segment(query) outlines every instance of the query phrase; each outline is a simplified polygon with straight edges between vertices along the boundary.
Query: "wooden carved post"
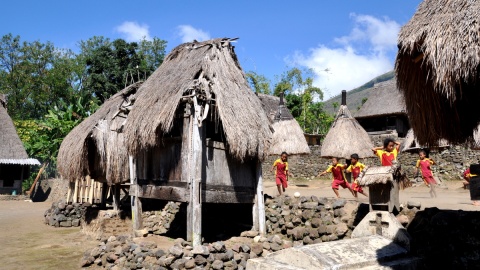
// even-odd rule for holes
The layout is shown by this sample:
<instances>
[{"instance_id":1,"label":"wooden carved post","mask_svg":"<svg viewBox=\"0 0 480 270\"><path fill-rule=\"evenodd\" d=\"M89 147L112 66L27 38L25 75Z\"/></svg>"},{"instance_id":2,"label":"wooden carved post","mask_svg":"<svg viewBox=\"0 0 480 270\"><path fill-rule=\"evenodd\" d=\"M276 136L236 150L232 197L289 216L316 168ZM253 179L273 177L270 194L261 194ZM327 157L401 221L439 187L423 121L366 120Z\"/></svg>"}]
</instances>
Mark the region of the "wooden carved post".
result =
<instances>
[{"instance_id":1,"label":"wooden carved post","mask_svg":"<svg viewBox=\"0 0 480 270\"><path fill-rule=\"evenodd\" d=\"M256 193L254 205L254 216L253 214L254 229L258 231L261 235L266 235L265 216L264 196L263 191L263 175L261 162L257 162L256 171Z\"/></svg>"},{"instance_id":2,"label":"wooden carved post","mask_svg":"<svg viewBox=\"0 0 480 270\"><path fill-rule=\"evenodd\" d=\"M114 184L112 185L113 193L113 207L114 211L119 211L120 209L120 184Z\"/></svg>"},{"instance_id":3,"label":"wooden carved post","mask_svg":"<svg viewBox=\"0 0 480 270\"><path fill-rule=\"evenodd\" d=\"M202 139L200 134L204 134L199 126L198 118L198 109L197 109L190 125L193 125L191 135L191 146L190 173L190 198L189 207L191 210L191 227L192 233L191 238L193 247L201 246L202 242L201 236L202 226L202 215L201 192L202 164Z\"/></svg>"},{"instance_id":4,"label":"wooden carved post","mask_svg":"<svg viewBox=\"0 0 480 270\"><path fill-rule=\"evenodd\" d=\"M137 230L141 229L142 225L142 207L140 199L138 197L138 191L139 187L137 183L136 168L137 168L135 158L134 160L133 156L129 156L129 160L130 180L130 187L134 189L134 195L131 195L131 206L132 216L133 230Z\"/></svg>"}]
</instances>

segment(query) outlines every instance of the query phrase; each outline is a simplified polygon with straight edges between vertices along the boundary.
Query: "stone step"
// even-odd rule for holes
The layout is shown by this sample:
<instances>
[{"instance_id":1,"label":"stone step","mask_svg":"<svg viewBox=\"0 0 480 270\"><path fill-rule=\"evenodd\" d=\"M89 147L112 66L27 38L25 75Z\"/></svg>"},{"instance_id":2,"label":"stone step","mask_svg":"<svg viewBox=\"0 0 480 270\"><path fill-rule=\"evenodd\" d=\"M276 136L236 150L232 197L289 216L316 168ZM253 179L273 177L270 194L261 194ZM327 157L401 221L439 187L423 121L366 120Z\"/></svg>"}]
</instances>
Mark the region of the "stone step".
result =
<instances>
[{"instance_id":1,"label":"stone step","mask_svg":"<svg viewBox=\"0 0 480 270\"><path fill-rule=\"evenodd\" d=\"M303 269L307 270L326 269L414 269L418 262L418 258L412 258L408 257L406 249L396 244L392 241L381 236L373 235L373 236L322 243L286 249L265 256L267 257L248 260L246 269L249 270L283 269L288 270L296 270Z\"/></svg>"}]
</instances>

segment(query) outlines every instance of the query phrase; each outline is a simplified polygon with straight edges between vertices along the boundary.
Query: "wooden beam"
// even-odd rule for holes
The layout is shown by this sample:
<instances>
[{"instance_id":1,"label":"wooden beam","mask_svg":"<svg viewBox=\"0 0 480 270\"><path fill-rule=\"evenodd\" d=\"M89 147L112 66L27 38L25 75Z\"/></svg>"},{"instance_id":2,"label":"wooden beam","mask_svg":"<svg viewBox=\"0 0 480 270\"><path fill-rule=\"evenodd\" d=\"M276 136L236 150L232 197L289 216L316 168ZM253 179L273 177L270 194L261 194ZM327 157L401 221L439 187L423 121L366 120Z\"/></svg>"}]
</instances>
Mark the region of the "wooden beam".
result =
<instances>
[{"instance_id":1,"label":"wooden beam","mask_svg":"<svg viewBox=\"0 0 480 270\"><path fill-rule=\"evenodd\" d=\"M113 207L114 211L119 211L120 209L120 185L118 184L114 184L113 186L112 184L113 194Z\"/></svg>"},{"instance_id":2,"label":"wooden beam","mask_svg":"<svg viewBox=\"0 0 480 270\"><path fill-rule=\"evenodd\" d=\"M188 202L187 198L189 197L189 192L186 188L178 187L167 186L145 185L134 185L130 187L129 194L133 196L135 194L140 198L146 198L159 199L169 201Z\"/></svg>"},{"instance_id":3,"label":"wooden beam","mask_svg":"<svg viewBox=\"0 0 480 270\"><path fill-rule=\"evenodd\" d=\"M77 203L78 201L78 181L80 180L76 179L75 182L74 190L74 194L72 199L72 203Z\"/></svg>"},{"instance_id":4,"label":"wooden beam","mask_svg":"<svg viewBox=\"0 0 480 270\"><path fill-rule=\"evenodd\" d=\"M261 162L257 162L256 173L257 182L256 193L257 200L256 202L258 206L258 230L261 235L265 235L266 233L265 218L265 207L264 203L263 184L263 174L262 169Z\"/></svg>"},{"instance_id":5,"label":"wooden beam","mask_svg":"<svg viewBox=\"0 0 480 270\"><path fill-rule=\"evenodd\" d=\"M137 194L135 194L131 195L131 203L132 219L133 229L136 230L140 230L142 227L142 207L141 202L138 196L138 192ZM130 177L131 189L133 186L137 186L136 169L137 168L135 158L134 160L133 156L129 156L129 163Z\"/></svg>"}]
</instances>

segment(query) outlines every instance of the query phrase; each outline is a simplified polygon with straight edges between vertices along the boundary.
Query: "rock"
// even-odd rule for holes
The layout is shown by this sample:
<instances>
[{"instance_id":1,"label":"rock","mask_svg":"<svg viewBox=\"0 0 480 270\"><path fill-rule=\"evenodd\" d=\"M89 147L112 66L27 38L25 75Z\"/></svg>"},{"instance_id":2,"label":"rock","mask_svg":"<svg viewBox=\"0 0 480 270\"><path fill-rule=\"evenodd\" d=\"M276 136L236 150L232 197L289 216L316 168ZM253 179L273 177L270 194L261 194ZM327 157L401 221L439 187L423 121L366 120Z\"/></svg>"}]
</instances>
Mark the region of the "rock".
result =
<instances>
[{"instance_id":1,"label":"rock","mask_svg":"<svg viewBox=\"0 0 480 270\"><path fill-rule=\"evenodd\" d=\"M397 216L396 215L397 220L405 227L408 225L409 221L409 217L405 215L401 214Z\"/></svg>"},{"instance_id":2,"label":"rock","mask_svg":"<svg viewBox=\"0 0 480 270\"><path fill-rule=\"evenodd\" d=\"M263 245L259 243L256 243L251 246L251 252L258 256L260 256L262 254L263 250Z\"/></svg>"},{"instance_id":3,"label":"rock","mask_svg":"<svg viewBox=\"0 0 480 270\"><path fill-rule=\"evenodd\" d=\"M225 244L223 242L219 241L218 241L214 243L213 242L212 247L213 247L215 251L220 252L225 252Z\"/></svg>"},{"instance_id":4,"label":"rock","mask_svg":"<svg viewBox=\"0 0 480 270\"><path fill-rule=\"evenodd\" d=\"M270 244L270 249L275 252L276 251L280 250L282 249L282 245L275 242L274 242Z\"/></svg>"},{"instance_id":5,"label":"rock","mask_svg":"<svg viewBox=\"0 0 480 270\"><path fill-rule=\"evenodd\" d=\"M318 202L316 201L312 202L306 202L302 204L302 207L305 209L316 209L317 205L318 207Z\"/></svg>"},{"instance_id":6,"label":"rock","mask_svg":"<svg viewBox=\"0 0 480 270\"><path fill-rule=\"evenodd\" d=\"M216 270L223 269L224 264L223 263L223 262L219 260L215 260L212 264L211 267L214 269L218 269Z\"/></svg>"},{"instance_id":7,"label":"rock","mask_svg":"<svg viewBox=\"0 0 480 270\"><path fill-rule=\"evenodd\" d=\"M62 221L59 223L60 227L72 227L72 222L68 220L64 221Z\"/></svg>"},{"instance_id":8,"label":"rock","mask_svg":"<svg viewBox=\"0 0 480 270\"><path fill-rule=\"evenodd\" d=\"M346 215L346 213L344 209L342 208L338 208L340 209L335 209L334 212L334 217L342 217Z\"/></svg>"},{"instance_id":9,"label":"rock","mask_svg":"<svg viewBox=\"0 0 480 270\"><path fill-rule=\"evenodd\" d=\"M249 253L250 251L250 247L248 245L244 244L242 245L241 246L241 250L245 253Z\"/></svg>"},{"instance_id":10,"label":"rock","mask_svg":"<svg viewBox=\"0 0 480 270\"><path fill-rule=\"evenodd\" d=\"M292 236L294 240L300 240L304 238L305 232L305 228L301 227L297 227L293 229L292 230Z\"/></svg>"},{"instance_id":11,"label":"rock","mask_svg":"<svg viewBox=\"0 0 480 270\"><path fill-rule=\"evenodd\" d=\"M421 208L421 204L420 202L408 201L407 204L407 208L411 209L414 208L420 209Z\"/></svg>"},{"instance_id":12,"label":"rock","mask_svg":"<svg viewBox=\"0 0 480 270\"><path fill-rule=\"evenodd\" d=\"M285 228L290 229L296 228L295 227L295 225L291 222L289 222L285 224Z\"/></svg>"},{"instance_id":13,"label":"rock","mask_svg":"<svg viewBox=\"0 0 480 270\"><path fill-rule=\"evenodd\" d=\"M258 243L261 237L262 236L255 236L253 240L254 240L254 243Z\"/></svg>"},{"instance_id":14,"label":"rock","mask_svg":"<svg viewBox=\"0 0 480 270\"><path fill-rule=\"evenodd\" d=\"M336 224L335 234L337 234L339 236L344 236L348 231L348 227L345 223L341 223L337 225Z\"/></svg>"},{"instance_id":15,"label":"rock","mask_svg":"<svg viewBox=\"0 0 480 270\"><path fill-rule=\"evenodd\" d=\"M200 255L196 255L194 260L196 265L205 265L207 262L206 258Z\"/></svg>"},{"instance_id":16,"label":"rock","mask_svg":"<svg viewBox=\"0 0 480 270\"><path fill-rule=\"evenodd\" d=\"M300 197L300 193L299 192L295 192L294 195L295 198L299 198Z\"/></svg>"},{"instance_id":17,"label":"rock","mask_svg":"<svg viewBox=\"0 0 480 270\"><path fill-rule=\"evenodd\" d=\"M303 243L307 245L310 244L314 243L313 242L313 240L308 236L307 236L303 238Z\"/></svg>"},{"instance_id":18,"label":"rock","mask_svg":"<svg viewBox=\"0 0 480 270\"><path fill-rule=\"evenodd\" d=\"M304 211L303 211L302 215L302 219L304 220L308 220L312 218L315 212L311 210L306 210Z\"/></svg>"},{"instance_id":19,"label":"rock","mask_svg":"<svg viewBox=\"0 0 480 270\"><path fill-rule=\"evenodd\" d=\"M268 242L264 242L262 246L263 246L263 249L269 250L270 248L270 243Z\"/></svg>"},{"instance_id":20,"label":"rock","mask_svg":"<svg viewBox=\"0 0 480 270\"><path fill-rule=\"evenodd\" d=\"M107 241L107 242L111 242L116 241L116 237L112 235L112 236L109 237Z\"/></svg>"},{"instance_id":21,"label":"rock","mask_svg":"<svg viewBox=\"0 0 480 270\"><path fill-rule=\"evenodd\" d=\"M176 257L176 258L180 258L183 254L184 252L182 248L176 245L172 246L169 250L169 253Z\"/></svg>"},{"instance_id":22,"label":"rock","mask_svg":"<svg viewBox=\"0 0 480 270\"><path fill-rule=\"evenodd\" d=\"M135 230L134 233L136 237L146 237L148 234L148 230L146 229L143 229L139 230Z\"/></svg>"},{"instance_id":23,"label":"rock","mask_svg":"<svg viewBox=\"0 0 480 270\"><path fill-rule=\"evenodd\" d=\"M337 209L342 207L346 204L346 200L342 199L338 199L334 201L332 205L333 210L334 209Z\"/></svg>"},{"instance_id":24,"label":"rock","mask_svg":"<svg viewBox=\"0 0 480 270\"><path fill-rule=\"evenodd\" d=\"M171 270L172 269L181 269L185 268L185 264L186 260L182 258L180 258L176 260L170 265Z\"/></svg>"},{"instance_id":25,"label":"rock","mask_svg":"<svg viewBox=\"0 0 480 270\"><path fill-rule=\"evenodd\" d=\"M300 225L302 222L301 218L297 217L295 217L292 221L292 223L296 226Z\"/></svg>"},{"instance_id":26,"label":"rock","mask_svg":"<svg viewBox=\"0 0 480 270\"><path fill-rule=\"evenodd\" d=\"M158 259L159 258L165 255L165 251L159 248L158 248L153 251L154 257L155 255Z\"/></svg>"},{"instance_id":27,"label":"rock","mask_svg":"<svg viewBox=\"0 0 480 270\"><path fill-rule=\"evenodd\" d=\"M248 237L253 238L257 236L258 236L259 233L256 231L245 231L241 233L241 236L244 237ZM275 221L276 223L276 219L275 217Z\"/></svg>"},{"instance_id":28,"label":"rock","mask_svg":"<svg viewBox=\"0 0 480 270\"><path fill-rule=\"evenodd\" d=\"M207 256L210 254L209 250L207 246L205 246L201 245L203 246L198 246L194 248L193 247L192 254L196 255L200 255Z\"/></svg>"},{"instance_id":29,"label":"rock","mask_svg":"<svg viewBox=\"0 0 480 270\"><path fill-rule=\"evenodd\" d=\"M322 223L322 220L319 218L313 218L310 222L312 227L314 228L318 228Z\"/></svg>"},{"instance_id":30,"label":"rock","mask_svg":"<svg viewBox=\"0 0 480 270\"><path fill-rule=\"evenodd\" d=\"M196 265L196 263L194 259L192 259L194 258L187 260L184 265L186 269L193 269Z\"/></svg>"}]
</instances>

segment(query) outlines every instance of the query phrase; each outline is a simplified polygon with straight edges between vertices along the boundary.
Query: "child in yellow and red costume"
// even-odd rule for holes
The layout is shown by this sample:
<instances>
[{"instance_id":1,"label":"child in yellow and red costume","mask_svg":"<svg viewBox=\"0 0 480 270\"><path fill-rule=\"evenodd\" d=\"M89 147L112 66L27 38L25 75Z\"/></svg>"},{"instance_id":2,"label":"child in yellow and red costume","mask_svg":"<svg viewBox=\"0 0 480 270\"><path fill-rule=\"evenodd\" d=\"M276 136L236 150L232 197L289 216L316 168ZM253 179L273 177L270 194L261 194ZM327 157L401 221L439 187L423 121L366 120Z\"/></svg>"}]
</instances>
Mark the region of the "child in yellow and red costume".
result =
<instances>
[{"instance_id":1,"label":"child in yellow and red costume","mask_svg":"<svg viewBox=\"0 0 480 270\"><path fill-rule=\"evenodd\" d=\"M372 148L373 153L377 156L379 157L382 166L392 166L393 164L392 162L397 159L398 151L399 153L400 143L395 141L391 138L386 138L383 143L383 147L378 147Z\"/></svg>"},{"instance_id":2,"label":"child in yellow and red costume","mask_svg":"<svg viewBox=\"0 0 480 270\"><path fill-rule=\"evenodd\" d=\"M275 161L272 167L272 172L275 171L275 179L277 187L280 196L281 194L285 192L285 190L288 186L288 176L291 175L288 171L288 155L286 152L282 152L281 157ZM276 172L275 170L276 167Z\"/></svg>"},{"instance_id":3,"label":"child in yellow and red costume","mask_svg":"<svg viewBox=\"0 0 480 270\"><path fill-rule=\"evenodd\" d=\"M436 164L433 160L426 157L426 153L424 150L420 150L419 153L419 160L417 160L415 174L420 170L421 171L422 177L426 185L430 187L430 192L429 192L431 197L437 197L435 189L437 183L433 176L430 166Z\"/></svg>"},{"instance_id":4,"label":"child in yellow and red costume","mask_svg":"<svg viewBox=\"0 0 480 270\"><path fill-rule=\"evenodd\" d=\"M352 194L352 195L356 196L355 195L349 184L346 180L344 173L344 168L345 170L346 166L338 163L338 159L334 157L333 159L332 157L332 165L329 166L326 170L319 174L319 177L328 173L332 173L333 179L331 186L337 198L340 198L339 193L338 191L340 185L344 188L348 188Z\"/></svg>"},{"instance_id":5,"label":"child in yellow and red costume","mask_svg":"<svg viewBox=\"0 0 480 270\"><path fill-rule=\"evenodd\" d=\"M368 195L364 193L363 189L362 188L358 183L357 179L360 173L364 168L365 170L365 165L359 162L359 158L358 154L352 154L351 157L351 165L345 170L348 172L352 173L353 182L351 186L351 188L353 191L355 197L358 197L357 193L359 193L363 195L368 197Z\"/></svg>"}]
</instances>

